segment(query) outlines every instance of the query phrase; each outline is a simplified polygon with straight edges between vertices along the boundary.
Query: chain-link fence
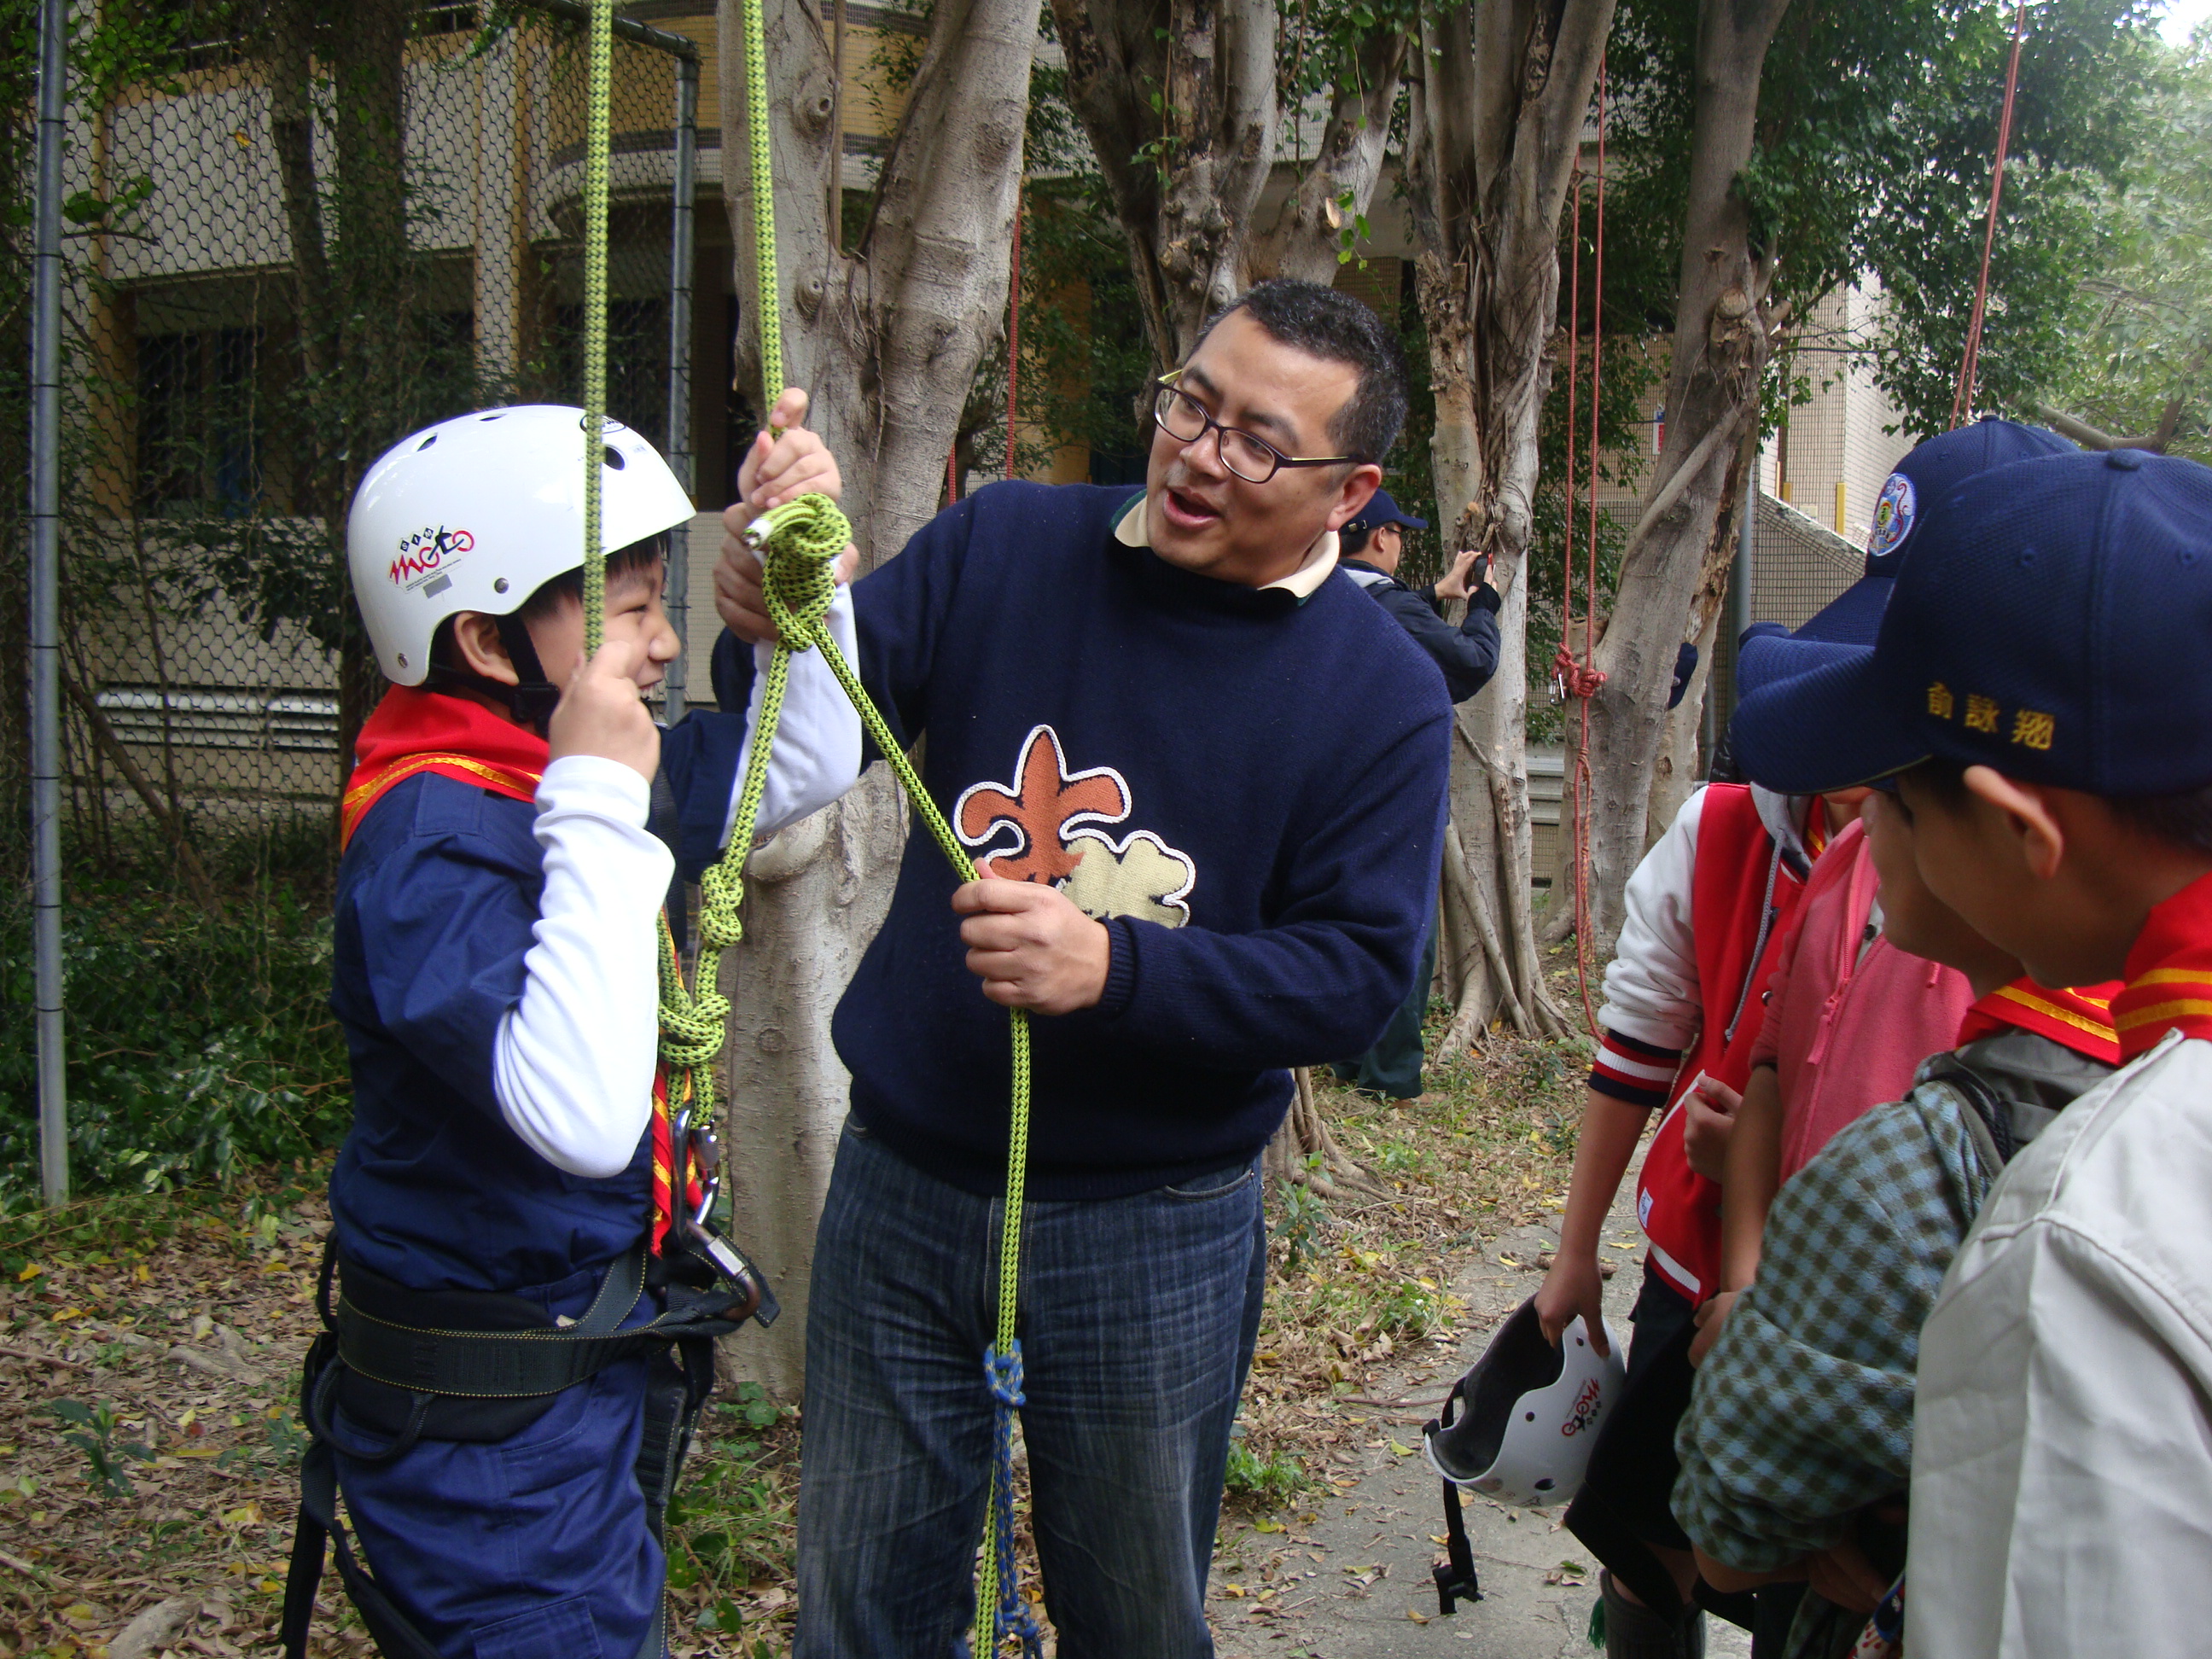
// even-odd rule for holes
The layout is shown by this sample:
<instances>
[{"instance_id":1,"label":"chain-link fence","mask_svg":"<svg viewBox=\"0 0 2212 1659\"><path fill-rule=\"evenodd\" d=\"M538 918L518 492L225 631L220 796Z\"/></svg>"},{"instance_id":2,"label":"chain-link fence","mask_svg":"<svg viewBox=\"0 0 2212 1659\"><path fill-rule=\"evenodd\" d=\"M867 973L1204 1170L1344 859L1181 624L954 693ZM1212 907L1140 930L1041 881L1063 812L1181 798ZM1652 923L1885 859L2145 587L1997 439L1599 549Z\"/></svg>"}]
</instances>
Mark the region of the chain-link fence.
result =
<instances>
[{"instance_id":1,"label":"chain-link fence","mask_svg":"<svg viewBox=\"0 0 2212 1659\"><path fill-rule=\"evenodd\" d=\"M94 1180L227 1160L231 1124L258 1152L328 1139L327 1129L270 1139L245 1124L305 1118L343 1066L321 1003L333 818L346 744L381 690L344 578L344 511L367 465L406 432L478 406L580 399L588 8L579 0L508 0L489 8L402 0L150 0L136 7L71 5L67 56L61 343L58 684L71 1145ZM618 19L612 75L608 407L690 473L692 215L701 51L714 19L686 14L694 37ZM0 503L0 679L26 684L29 531L21 483L28 462L35 0L1 0L0 75L9 82L0 156L15 210L0 226L0 311L11 345L0 365L0 465L18 483ZM31 993L31 721L21 691L0 699L0 1206L30 1171ZM671 560L672 604L681 624L687 556ZM681 660L666 694L681 708Z\"/></svg>"},{"instance_id":2,"label":"chain-link fence","mask_svg":"<svg viewBox=\"0 0 2212 1659\"><path fill-rule=\"evenodd\" d=\"M406 431L476 406L580 398L581 220L586 70L581 6L530 5L480 18L475 8L365 0L370 23L317 26L315 6L179 14L179 38L142 46L142 74L70 84L61 597L68 813L74 833L99 842L120 815L150 814L186 862L243 819L326 811L341 778L341 738L360 716L345 678L362 654L343 575L344 506L368 462ZM688 466L691 177L699 58L690 40L631 24L615 44L608 408ZM21 705L9 698L3 770L10 823L21 822ZM18 382L0 416L10 447L26 423ZM24 543L14 492L3 533L12 562Z\"/></svg>"}]
</instances>

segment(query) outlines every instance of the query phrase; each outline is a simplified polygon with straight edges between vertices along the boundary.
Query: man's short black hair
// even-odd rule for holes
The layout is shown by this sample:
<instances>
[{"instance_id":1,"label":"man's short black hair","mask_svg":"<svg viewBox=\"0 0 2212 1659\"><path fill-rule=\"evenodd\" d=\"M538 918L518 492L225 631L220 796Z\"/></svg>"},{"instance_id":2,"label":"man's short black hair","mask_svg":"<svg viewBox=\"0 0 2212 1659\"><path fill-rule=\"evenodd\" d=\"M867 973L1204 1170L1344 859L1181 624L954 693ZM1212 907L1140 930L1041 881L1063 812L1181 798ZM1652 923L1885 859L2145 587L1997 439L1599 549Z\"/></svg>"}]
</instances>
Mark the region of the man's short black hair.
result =
<instances>
[{"instance_id":1,"label":"man's short black hair","mask_svg":"<svg viewBox=\"0 0 2212 1659\"><path fill-rule=\"evenodd\" d=\"M1208 319L1199 337L1199 344L1227 315L1244 311L1273 339L1324 360L1348 363L1361 372L1358 387L1329 422L1327 432L1339 450L1365 461L1380 461L1394 446L1408 412L1408 375L1403 354L1395 331L1363 301L1317 283L1289 277L1262 281Z\"/></svg>"},{"instance_id":2,"label":"man's short black hair","mask_svg":"<svg viewBox=\"0 0 2212 1659\"><path fill-rule=\"evenodd\" d=\"M1339 556L1346 558L1358 556L1364 550L1374 532L1370 527L1362 524L1356 526L1347 526L1339 530Z\"/></svg>"},{"instance_id":3,"label":"man's short black hair","mask_svg":"<svg viewBox=\"0 0 2212 1659\"><path fill-rule=\"evenodd\" d=\"M2100 797L2118 822L2139 833L2177 848L2200 854L2212 854L2212 785L2170 794ZM1963 811L1972 793L1963 780L1968 763L1945 757L1930 757L1911 769L1911 775L1949 811Z\"/></svg>"}]
</instances>

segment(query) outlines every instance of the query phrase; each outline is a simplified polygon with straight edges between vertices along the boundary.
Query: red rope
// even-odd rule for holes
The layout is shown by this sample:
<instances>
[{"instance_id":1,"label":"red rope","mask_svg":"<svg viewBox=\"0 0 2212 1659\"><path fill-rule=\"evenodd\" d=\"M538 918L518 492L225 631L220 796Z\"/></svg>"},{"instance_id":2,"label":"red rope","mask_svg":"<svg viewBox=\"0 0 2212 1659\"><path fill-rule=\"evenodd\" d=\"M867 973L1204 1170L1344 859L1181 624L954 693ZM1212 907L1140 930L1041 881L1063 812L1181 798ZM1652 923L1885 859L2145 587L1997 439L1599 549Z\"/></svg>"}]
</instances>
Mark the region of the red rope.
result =
<instances>
[{"instance_id":1,"label":"red rope","mask_svg":"<svg viewBox=\"0 0 2212 1659\"><path fill-rule=\"evenodd\" d=\"M1575 364L1571 345L1568 421L1569 453L1566 483L1565 573L1562 638L1553 670L1563 693L1579 703L1580 736L1571 790L1577 980L1586 1024L1593 1036L1598 1030L1590 990L1591 972L1589 833L1593 784L1589 763L1590 703L1607 678L1593 663L1598 539L1598 488L1602 357L1602 288L1608 82L1606 59L1601 56L1597 96L1598 163L1595 175L1591 377L1589 417L1588 516L1582 654L1578 663L1571 650L1575 552L1574 395ZM1580 179L1577 179L1571 273L1571 342L1578 340Z\"/></svg>"},{"instance_id":2,"label":"red rope","mask_svg":"<svg viewBox=\"0 0 2212 1659\"><path fill-rule=\"evenodd\" d=\"M1577 396L1579 372L1579 257L1583 175L1578 162L1570 176L1571 204L1570 319L1566 391L1563 592L1561 637L1553 666L1556 696L1562 698L1568 695L1566 677L1577 668L1571 648L1575 569L1573 531L1577 494Z\"/></svg>"},{"instance_id":3,"label":"red rope","mask_svg":"<svg viewBox=\"0 0 2212 1659\"><path fill-rule=\"evenodd\" d=\"M1981 264L1950 422L1954 428L1972 418L1978 386L1978 358L2002 188L2014 110L2018 73L2024 33L2026 0L2021 0L2017 7L1996 148Z\"/></svg>"},{"instance_id":4,"label":"red rope","mask_svg":"<svg viewBox=\"0 0 2212 1659\"><path fill-rule=\"evenodd\" d=\"M1021 281L1022 186L1018 179L1017 204L1013 227L1009 303L1008 380L1005 477L1011 480L1015 475L1015 429L1018 359L1019 295Z\"/></svg>"},{"instance_id":5,"label":"red rope","mask_svg":"<svg viewBox=\"0 0 2212 1659\"><path fill-rule=\"evenodd\" d=\"M955 446L948 454L946 471L946 486L948 503L956 502L960 499L959 484L957 461L957 441Z\"/></svg>"}]
</instances>

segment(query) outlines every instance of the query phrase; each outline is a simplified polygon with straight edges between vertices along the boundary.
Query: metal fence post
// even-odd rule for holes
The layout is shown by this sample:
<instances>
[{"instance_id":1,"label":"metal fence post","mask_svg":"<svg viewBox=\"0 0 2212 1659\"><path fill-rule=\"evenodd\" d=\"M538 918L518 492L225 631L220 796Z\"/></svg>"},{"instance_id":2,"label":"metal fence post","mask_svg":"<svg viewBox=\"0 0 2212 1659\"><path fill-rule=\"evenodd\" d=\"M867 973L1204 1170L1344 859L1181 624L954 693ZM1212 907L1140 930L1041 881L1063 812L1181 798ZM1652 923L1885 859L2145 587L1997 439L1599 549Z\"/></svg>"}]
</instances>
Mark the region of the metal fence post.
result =
<instances>
[{"instance_id":1,"label":"metal fence post","mask_svg":"<svg viewBox=\"0 0 2212 1659\"><path fill-rule=\"evenodd\" d=\"M31 495L30 648L34 988L42 1194L49 1206L65 1202L70 1190L65 1087L61 905L58 545L61 289L61 204L67 0L41 0L40 23L30 453Z\"/></svg>"},{"instance_id":2,"label":"metal fence post","mask_svg":"<svg viewBox=\"0 0 2212 1659\"><path fill-rule=\"evenodd\" d=\"M667 420L667 459L687 492L696 491L690 431L692 314L696 118L700 68L696 58L677 57L677 100L672 215ZM689 525L673 532L666 580L666 608L683 647L668 666L664 682L665 718L672 726L684 716L687 690Z\"/></svg>"}]
</instances>

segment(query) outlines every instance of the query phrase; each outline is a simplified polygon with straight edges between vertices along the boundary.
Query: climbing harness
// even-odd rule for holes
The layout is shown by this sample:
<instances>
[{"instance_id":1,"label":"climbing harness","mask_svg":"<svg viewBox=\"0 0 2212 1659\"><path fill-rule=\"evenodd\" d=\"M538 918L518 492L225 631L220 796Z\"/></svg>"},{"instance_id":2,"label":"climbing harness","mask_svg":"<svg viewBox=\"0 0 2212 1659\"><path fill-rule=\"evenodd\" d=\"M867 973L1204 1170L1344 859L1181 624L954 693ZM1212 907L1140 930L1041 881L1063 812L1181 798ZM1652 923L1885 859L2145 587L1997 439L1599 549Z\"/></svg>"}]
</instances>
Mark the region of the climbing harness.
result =
<instances>
[{"instance_id":1,"label":"climbing harness","mask_svg":"<svg viewBox=\"0 0 2212 1659\"><path fill-rule=\"evenodd\" d=\"M698 967L688 987L672 939L664 938L661 962L662 1054L672 1072L671 1095L692 1093L695 1074L711 1068L722 1044L730 1005L714 987L720 956L739 940L744 864L750 852L793 654L817 649L859 714L869 738L892 769L913 809L963 882L976 878L974 865L824 624L836 590L833 563L850 540L849 523L827 496L808 494L770 510L746 526L743 539L760 557L764 601L779 637L763 684L762 702L730 838L722 859L701 878ZM983 1358L983 1379L994 1402L994 1456L991 1481L991 1543L981 1552L977 1601L977 1652L996 1654L1011 1637L1028 1656L1041 1653L1041 1633L1018 1589L1015 1564L1012 1453L1013 1414L1023 1404L1021 1350L1016 1329L1030 1107L1030 1032L1025 1010L1011 1014L1012 1099L994 1339ZM743 0L740 9L762 386L771 400L784 384L763 26L759 0ZM596 572L586 565L587 618L604 603Z\"/></svg>"}]
</instances>

